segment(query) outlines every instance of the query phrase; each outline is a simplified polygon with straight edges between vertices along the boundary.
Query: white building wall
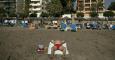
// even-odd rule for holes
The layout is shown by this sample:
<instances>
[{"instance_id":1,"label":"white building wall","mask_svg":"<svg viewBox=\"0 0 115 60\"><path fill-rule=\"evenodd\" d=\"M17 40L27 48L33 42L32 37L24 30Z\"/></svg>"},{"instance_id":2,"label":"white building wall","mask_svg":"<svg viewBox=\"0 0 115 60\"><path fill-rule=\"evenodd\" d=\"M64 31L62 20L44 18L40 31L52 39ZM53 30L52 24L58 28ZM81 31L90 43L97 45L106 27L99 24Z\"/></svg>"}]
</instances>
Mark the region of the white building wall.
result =
<instances>
[{"instance_id":1,"label":"white building wall","mask_svg":"<svg viewBox=\"0 0 115 60\"><path fill-rule=\"evenodd\" d=\"M36 13L38 18L39 16L40 18L40 16L42 12L42 0L32 0L30 1L36 2L38 3L30 3L31 8L28 10L30 10L30 14L35 13L33 12L38 12ZM36 8L35 9L35 7L36 7Z\"/></svg>"}]
</instances>

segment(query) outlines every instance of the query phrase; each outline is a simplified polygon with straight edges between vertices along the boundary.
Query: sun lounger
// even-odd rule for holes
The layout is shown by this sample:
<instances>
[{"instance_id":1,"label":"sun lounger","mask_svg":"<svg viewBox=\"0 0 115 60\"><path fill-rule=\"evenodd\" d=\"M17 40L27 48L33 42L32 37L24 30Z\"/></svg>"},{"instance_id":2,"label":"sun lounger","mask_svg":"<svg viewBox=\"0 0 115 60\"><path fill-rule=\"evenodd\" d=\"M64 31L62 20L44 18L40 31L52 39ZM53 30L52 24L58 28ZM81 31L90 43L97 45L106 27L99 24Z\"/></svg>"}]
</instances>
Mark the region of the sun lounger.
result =
<instances>
[{"instance_id":1,"label":"sun lounger","mask_svg":"<svg viewBox=\"0 0 115 60\"><path fill-rule=\"evenodd\" d=\"M77 27L76 24L71 24L70 28L71 26L71 31L77 32L75 31L77 31Z\"/></svg>"}]
</instances>

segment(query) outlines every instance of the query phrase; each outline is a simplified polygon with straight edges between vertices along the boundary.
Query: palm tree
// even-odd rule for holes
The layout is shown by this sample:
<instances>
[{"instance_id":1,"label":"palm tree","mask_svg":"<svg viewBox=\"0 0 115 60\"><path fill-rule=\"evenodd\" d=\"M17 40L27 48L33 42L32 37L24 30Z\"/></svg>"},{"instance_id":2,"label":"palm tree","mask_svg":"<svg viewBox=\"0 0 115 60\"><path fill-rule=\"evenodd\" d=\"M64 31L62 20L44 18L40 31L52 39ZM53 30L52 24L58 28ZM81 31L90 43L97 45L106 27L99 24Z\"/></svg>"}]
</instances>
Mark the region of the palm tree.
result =
<instances>
[{"instance_id":1,"label":"palm tree","mask_svg":"<svg viewBox=\"0 0 115 60\"><path fill-rule=\"evenodd\" d=\"M95 20L94 18L97 18L98 17L97 8L94 7L98 7L97 6L95 2L90 8L91 12L90 11L90 16Z\"/></svg>"},{"instance_id":2,"label":"palm tree","mask_svg":"<svg viewBox=\"0 0 115 60\"><path fill-rule=\"evenodd\" d=\"M80 14L82 10L83 12L84 7L83 3L79 3L81 4L77 4L79 5L79 8Z\"/></svg>"},{"instance_id":3,"label":"palm tree","mask_svg":"<svg viewBox=\"0 0 115 60\"><path fill-rule=\"evenodd\" d=\"M24 13L26 17L29 16L29 11L30 5L28 5L32 2L29 0L25 0L25 8Z\"/></svg>"},{"instance_id":4,"label":"palm tree","mask_svg":"<svg viewBox=\"0 0 115 60\"><path fill-rule=\"evenodd\" d=\"M77 16L79 20L79 22L83 20L84 14L83 12L79 12L78 11Z\"/></svg>"},{"instance_id":5,"label":"palm tree","mask_svg":"<svg viewBox=\"0 0 115 60\"><path fill-rule=\"evenodd\" d=\"M91 9L90 16L94 18L97 17L98 17L97 9L94 7L96 7L96 3L94 4L89 8Z\"/></svg>"},{"instance_id":6,"label":"palm tree","mask_svg":"<svg viewBox=\"0 0 115 60\"><path fill-rule=\"evenodd\" d=\"M67 1L67 5L70 9L71 1L72 0L66 0Z\"/></svg>"},{"instance_id":7,"label":"palm tree","mask_svg":"<svg viewBox=\"0 0 115 60\"><path fill-rule=\"evenodd\" d=\"M107 22L108 24L108 20L111 20L109 19L115 16L115 13L111 11L105 11L103 15L106 17L107 17ZM106 19L106 18L105 17L105 19Z\"/></svg>"},{"instance_id":8,"label":"palm tree","mask_svg":"<svg viewBox=\"0 0 115 60\"><path fill-rule=\"evenodd\" d=\"M100 13L99 11L100 7L101 9L105 8L103 4L104 4L103 1L104 0L97 0L99 1L95 1L97 2L96 7L97 13L99 14ZM102 22L103 24L103 21Z\"/></svg>"},{"instance_id":9,"label":"palm tree","mask_svg":"<svg viewBox=\"0 0 115 60\"><path fill-rule=\"evenodd\" d=\"M97 0L96 3L96 12L99 13L99 9L101 8L104 8L103 4L103 0Z\"/></svg>"}]
</instances>

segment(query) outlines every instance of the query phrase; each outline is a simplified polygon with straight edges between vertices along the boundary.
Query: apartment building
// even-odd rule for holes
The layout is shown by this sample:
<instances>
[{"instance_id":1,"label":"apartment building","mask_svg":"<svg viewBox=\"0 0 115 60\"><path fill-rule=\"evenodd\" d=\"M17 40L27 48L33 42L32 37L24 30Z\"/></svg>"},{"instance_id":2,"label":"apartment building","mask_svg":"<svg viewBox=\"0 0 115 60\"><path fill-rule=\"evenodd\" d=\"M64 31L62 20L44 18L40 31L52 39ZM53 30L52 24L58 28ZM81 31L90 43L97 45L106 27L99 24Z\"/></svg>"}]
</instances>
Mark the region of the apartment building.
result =
<instances>
[{"instance_id":1,"label":"apartment building","mask_svg":"<svg viewBox=\"0 0 115 60\"><path fill-rule=\"evenodd\" d=\"M92 7L97 8L93 6L96 5L99 0L79 0L77 1L78 3L77 8L78 6L78 12L81 12L79 11L83 12L85 17L83 18L89 18L90 16L91 9ZM102 18L103 18L103 15L104 9L105 8L101 7L98 9L99 17ZM104 5L104 0L102 0L102 4ZM96 11L97 13L97 10Z\"/></svg>"},{"instance_id":2,"label":"apartment building","mask_svg":"<svg viewBox=\"0 0 115 60\"><path fill-rule=\"evenodd\" d=\"M16 11L17 15L19 13L24 13L25 7L25 0L16 0Z\"/></svg>"},{"instance_id":3,"label":"apartment building","mask_svg":"<svg viewBox=\"0 0 115 60\"><path fill-rule=\"evenodd\" d=\"M0 0L0 8L3 8L6 12L7 17L9 14L14 14L16 11L16 0Z\"/></svg>"},{"instance_id":4,"label":"apartment building","mask_svg":"<svg viewBox=\"0 0 115 60\"><path fill-rule=\"evenodd\" d=\"M42 0L42 12L47 12L46 8L48 3L51 1L49 0Z\"/></svg>"},{"instance_id":5,"label":"apartment building","mask_svg":"<svg viewBox=\"0 0 115 60\"><path fill-rule=\"evenodd\" d=\"M42 0L31 0L29 11L30 11L30 14L35 13L37 14L37 17L41 17L40 16L42 12Z\"/></svg>"}]
</instances>

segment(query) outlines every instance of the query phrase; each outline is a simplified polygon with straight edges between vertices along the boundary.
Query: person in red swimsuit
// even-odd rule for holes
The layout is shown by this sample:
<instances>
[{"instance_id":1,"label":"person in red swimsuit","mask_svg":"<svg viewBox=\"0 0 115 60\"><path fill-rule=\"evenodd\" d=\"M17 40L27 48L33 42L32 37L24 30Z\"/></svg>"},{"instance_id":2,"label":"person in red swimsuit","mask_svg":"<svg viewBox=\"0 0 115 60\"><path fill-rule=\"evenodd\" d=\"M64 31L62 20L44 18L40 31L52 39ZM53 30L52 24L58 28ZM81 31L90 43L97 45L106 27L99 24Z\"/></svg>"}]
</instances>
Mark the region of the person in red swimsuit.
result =
<instances>
[{"instance_id":1,"label":"person in red swimsuit","mask_svg":"<svg viewBox=\"0 0 115 60\"><path fill-rule=\"evenodd\" d=\"M64 54L65 52L65 47L62 46L63 43L65 43L60 40L56 40L55 42L54 40L54 47L52 49L52 53L53 55L56 50L61 50Z\"/></svg>"}]
</instances>

